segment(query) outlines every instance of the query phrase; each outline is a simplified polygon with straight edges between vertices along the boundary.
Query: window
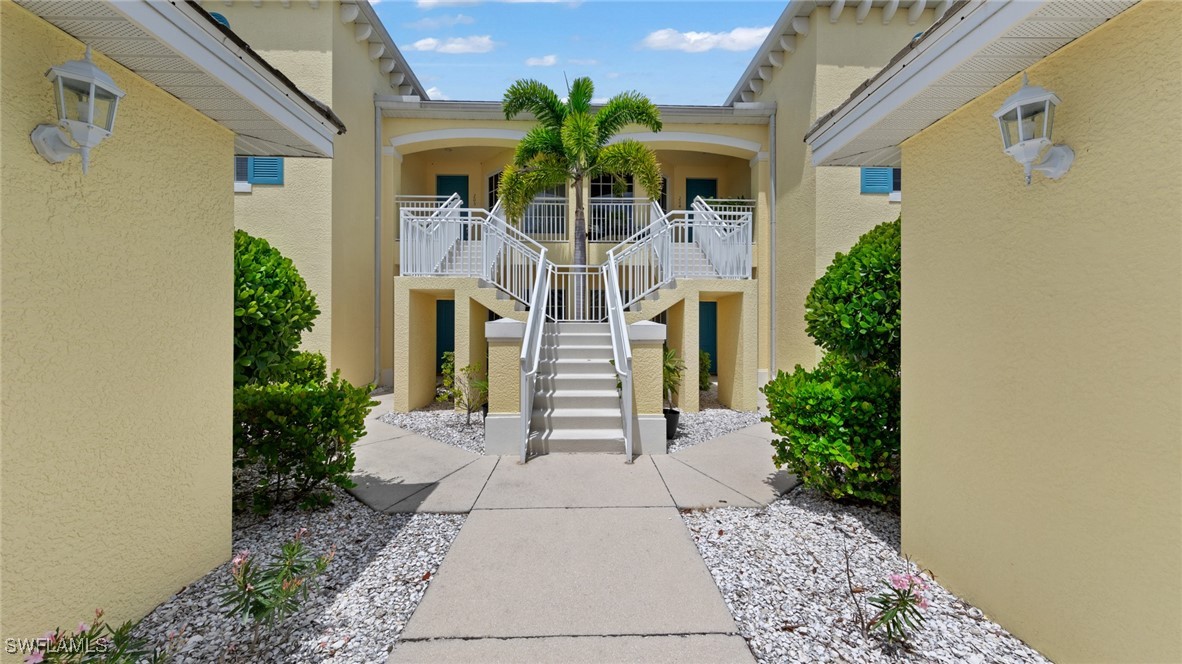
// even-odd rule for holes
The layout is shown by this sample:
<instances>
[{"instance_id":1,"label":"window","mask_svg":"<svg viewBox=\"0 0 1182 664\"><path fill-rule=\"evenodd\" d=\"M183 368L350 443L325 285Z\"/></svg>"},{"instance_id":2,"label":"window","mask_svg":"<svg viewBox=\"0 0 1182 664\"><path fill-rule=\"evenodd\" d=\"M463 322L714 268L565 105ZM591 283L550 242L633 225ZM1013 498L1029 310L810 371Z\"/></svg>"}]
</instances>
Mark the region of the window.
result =
<instances>
[{"instance_id":1,"label":"window","mask_svg":"<svg viewBox=\"0 0 1182 664\"><path fill-rule=\"evenodd\" d=\"M280 185L284 184L284 160L280 157L252 157L236 156L234 164L235 183Z\"/></svg>"},{"instance_id":2,"label":"window","mask_svg":"<svg viewBox=\"0 0 1182 664\"><path fill-rule=\"evenodd\" d=\"M498 192L501 179L501 172L498 172L488 177L487 204L490 209L494 207L499 199Z\"/></svg>"},{"instance_id":3,"label":"window","mask_svg":"<svg viewBox=\"0 0 1182 664\"><path fill-rule=\"evenodd\" d=\"M668 188L669 178L663 176L661 179L661 189L659 201L662 210L668 211Z\"/></svg>"},{"instance_id":4,"label":"window","mask_svg":"<svg viewBox=\"0 0 1182 664\"><path fill-rule=\"evenodd\" d=\"M861 194L888 194L901 191L901 169L893 168L861 168Z\"/></svg>"},{"instance_id":5,"label":"window","mask_svg":"<svg viewBox=\"0 0 1182 664\"><path fill-rule=\"evenodd\" d=\"M623 198L633 198L633 185L631 175L623 178L624 189L621 193L617 194L614 190L616 186L614 177L610 175L600 175L592 179L590 183L590 198L608 197Z\"/></svg>"}]
</instances>

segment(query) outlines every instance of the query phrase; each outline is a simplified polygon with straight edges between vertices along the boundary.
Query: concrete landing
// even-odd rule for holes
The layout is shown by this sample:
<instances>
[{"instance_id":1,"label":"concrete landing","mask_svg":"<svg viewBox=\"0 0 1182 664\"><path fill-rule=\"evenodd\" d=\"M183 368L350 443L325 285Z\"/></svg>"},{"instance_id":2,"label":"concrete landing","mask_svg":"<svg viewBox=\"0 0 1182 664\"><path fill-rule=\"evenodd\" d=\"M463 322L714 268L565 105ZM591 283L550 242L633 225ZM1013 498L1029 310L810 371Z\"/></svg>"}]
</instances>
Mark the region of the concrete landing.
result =
<instances>
[{"instance_id":1,"label":"concrete landing","mask_svg":"<svg viewBox=\"0 0 1182 664\"><path fill-rule=\"evenodd\" d=\"M528 662L539 664L591 664L638 662L654 664L735 663L752 661L744 639L736 635L710 635L653 636L603 636L417 641L402 643L395 651L392 662L431 662L465 664L480 662L487 664L517 664Z\"/></svg>"}]
</instances>

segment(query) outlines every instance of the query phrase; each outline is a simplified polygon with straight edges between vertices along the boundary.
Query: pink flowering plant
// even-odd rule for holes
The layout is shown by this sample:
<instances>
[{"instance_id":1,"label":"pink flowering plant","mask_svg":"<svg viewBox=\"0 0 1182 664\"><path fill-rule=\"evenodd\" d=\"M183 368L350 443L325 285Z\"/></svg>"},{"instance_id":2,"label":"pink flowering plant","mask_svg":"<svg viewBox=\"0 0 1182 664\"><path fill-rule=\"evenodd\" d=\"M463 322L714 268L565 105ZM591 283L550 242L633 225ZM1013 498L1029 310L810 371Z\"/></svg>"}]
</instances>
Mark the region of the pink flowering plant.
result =
<instances>
[{"instance_id":1,"label":"pink flowering plant","mask_svg":"<svg viewBox=\"0 0 1182 664\"><path fill-rule=\"evenodd\" d=\"M929 588L920 575L913 574L892 574L884 584L887 589L872 597L867 601L879 611L871 618L868 626L870 631L881 630L889 643L897 643L905 641L909 631L917 630L922 627L924 620L921 611L926 610L929 604L925 593Z\"/></svg>"},{"instance_id":2,"label":"pink flowering plant","mask_svg":"<svg viewBox=\"0 0 1182 664\"><path fill-rule=\"evenodd\" d=\"M325 555L314 557L306 548L304 541L308 530L302 527L267 564L261 564L248 550L239 551L231 560L230 577L221 596L221 604L231 615L256 626L262 624L271 625L280 622L298 610L313 588L316 578L324 572L335 555L335 546Z\"/></svg>"},{"instance_id":3,"label":"pink flowering plant","mask_svg":"<svg viewBox=\"0 0 1182 664\"><path fill-rule=\"evenodd\" d=\"M116 628L105 622L102 609L97 609L91 622L80 622L74 631L64 630L60 627L35 639L16 639L15 648L27 653L24 659L25 664L67 664L84 663L133 664L139 662L155 663L167 661L167 653L150 648L144 640L131 634L136 624L129 621Z\"/></svg>"}]
</instances>

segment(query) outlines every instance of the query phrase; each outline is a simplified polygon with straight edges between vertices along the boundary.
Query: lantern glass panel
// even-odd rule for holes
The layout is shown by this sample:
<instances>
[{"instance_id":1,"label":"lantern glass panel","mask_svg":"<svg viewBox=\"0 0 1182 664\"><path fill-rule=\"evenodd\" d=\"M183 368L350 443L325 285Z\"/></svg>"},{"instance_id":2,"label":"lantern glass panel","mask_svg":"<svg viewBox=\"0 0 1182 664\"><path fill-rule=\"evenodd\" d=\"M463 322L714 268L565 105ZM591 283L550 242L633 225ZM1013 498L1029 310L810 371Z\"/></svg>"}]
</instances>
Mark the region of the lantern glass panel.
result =
<instances>
[{"instance_id":1,"label":"lantern glass panel","mask_svg":"<svg viewBox=\"0 0 1182 664\"><path fill-rule=\"evenodd\" d=\"M1049 140L1053 140L1053 123L1056 104L1048 102L1046 108L1045 131L1044 136Z\"/></svg>"},{"instance_id":2,"label":"lantern glass panel","mask_svg":"<svg viewBox=\"0 0 1182 664\"><path fill-rule=\"evenodd\" d=\"M95 86L94 107L94 117L93 124L109 132L112 130L118 98L111 92L101 87Z\"/></svg>"},{"instance_id":3,"label":"lantern glass panel","mask_svg":"<svg viewBox=\"0 0 1182 664\"><path fill-rule=\"evenodd\" d=\"M58 80L61 86L62 94L62 119L86 123L90 123L90 103L91 83L63 77L59 77Z\"/></svg>"},{"instance_id":4,"label":"lantern glass panel","mask_svg":"<svg viewBox=\"0 0 1182 664\"><path fill-rule=\"evenodd\" d=\"M1044 129L1045 112L1047 105L1047 101L1039 101L1022 105L1019 109L1021 121L1020 128L1021 141L1045 138Z\"/></svg>"},{"instance_id":5,"label":"lantern glass panel","mask_svg":"<svg viewBox=\"0 0 1182 664\"><path fill-rule=\"evenodd\" d=\"M1018 120L1017 109L1012 109L1000 116L999 122L1003 140L1006 150L1021 140L1018 135Z\"/></svg>"}]
</instances>

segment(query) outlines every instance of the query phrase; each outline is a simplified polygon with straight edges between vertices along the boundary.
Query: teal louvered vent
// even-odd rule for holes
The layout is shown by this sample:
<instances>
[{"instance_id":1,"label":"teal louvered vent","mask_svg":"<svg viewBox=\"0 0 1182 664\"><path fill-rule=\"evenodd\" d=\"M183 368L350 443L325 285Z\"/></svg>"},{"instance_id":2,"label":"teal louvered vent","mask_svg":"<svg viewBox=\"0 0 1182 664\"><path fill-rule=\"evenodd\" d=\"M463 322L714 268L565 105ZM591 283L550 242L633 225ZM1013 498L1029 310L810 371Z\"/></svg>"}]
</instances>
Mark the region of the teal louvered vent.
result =
<instances>
[{"instance_id":1,"label":"teal louvered vent","mask_svg":"<svg viewBox=\"0 0 1182 664\"><path fill-rule=\"evenodd\" d=\"M865 167L861 169L861 193L866 194L890 194L893 189L893 168L887 168Z\"/></svg>"},{"instance_id":2,"label":"teal louvered vent","mask_svg":"<svg viewBox=\"0 0 1182 664\"><path fill-rule=\"evenodd\" d=\"M283 158L275 157L252 157L250 164L250 182L253 184L272 184L279 185L283 184L284 178Z\"/></svg>"}]
</instances>

